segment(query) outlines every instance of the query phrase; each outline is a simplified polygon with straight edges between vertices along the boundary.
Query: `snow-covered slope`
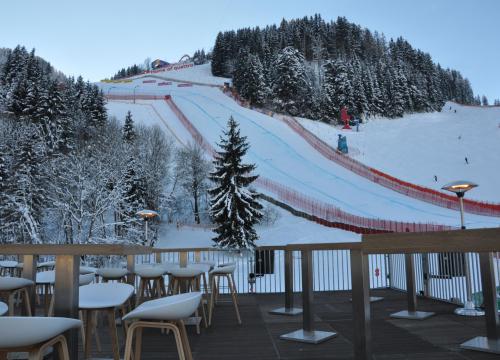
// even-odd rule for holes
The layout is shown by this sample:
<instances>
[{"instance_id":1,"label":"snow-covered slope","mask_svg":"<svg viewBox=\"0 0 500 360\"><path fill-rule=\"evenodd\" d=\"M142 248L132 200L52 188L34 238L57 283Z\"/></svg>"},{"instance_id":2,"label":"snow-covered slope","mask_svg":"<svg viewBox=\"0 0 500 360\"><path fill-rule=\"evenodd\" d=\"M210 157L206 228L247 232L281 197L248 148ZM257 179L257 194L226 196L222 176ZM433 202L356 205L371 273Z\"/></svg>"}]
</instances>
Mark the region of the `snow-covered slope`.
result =
<instances>
[{"instance_id":1,"label":"snow-covered slope","mask_svg":"<svg viewBox=\"0 0 500 360\"><path fill-rule=\"evenodd\" d=\"M493 202L500 202L500 191L498 187L500 180L500 108L491 107L487 108L462 106L454 103L447 103L441 112L406 115L403 119L374 119L360 126L360 132L345 130L321 122L304 119L298 119L303 126L336 148L338 134L346 135L348 143L353 149L350 156L368 165L406 181L438 190L445 184L454 180L467 179L481 185L468 194L469 198ZM464 161L466 156L469 164ZM436 182L434 176L438 177Z\"/></svg>"},{"instance_id":2,"label":"snow-covered slope","mask_svg":"<svg viewBox=\"0 0 500 360\"><path fill-rule=\"evenodd\" d=\"M155 83L143 83L144 79L137 79L130 83L118 84L101 84L106 93L108 89L112 94L132 94L135 88L136 94L170 94L178 106L209 142L215 144L226 125L227 120L231 115L240 123L242 134L247 136L252 147L247 156L247 160L258 164L258 173L316 199L335 205L350 213L361 216L411 222L429 222L457 226L459 219L457 212L422 202L394 192L362 178L324 158L300 137L284 124L273 118L239 106L218 89L203 86L179 87L174 83L168 86L159 86ZM466 216L467 227L491 227L500 225L500 219L471 215ZM178 128L178 121L171 112L162 111L172 128ZM166 103L160 100L152 103L159 109ZM180 138L186 135L178 134Z\"/></svg>"}]
</instances>

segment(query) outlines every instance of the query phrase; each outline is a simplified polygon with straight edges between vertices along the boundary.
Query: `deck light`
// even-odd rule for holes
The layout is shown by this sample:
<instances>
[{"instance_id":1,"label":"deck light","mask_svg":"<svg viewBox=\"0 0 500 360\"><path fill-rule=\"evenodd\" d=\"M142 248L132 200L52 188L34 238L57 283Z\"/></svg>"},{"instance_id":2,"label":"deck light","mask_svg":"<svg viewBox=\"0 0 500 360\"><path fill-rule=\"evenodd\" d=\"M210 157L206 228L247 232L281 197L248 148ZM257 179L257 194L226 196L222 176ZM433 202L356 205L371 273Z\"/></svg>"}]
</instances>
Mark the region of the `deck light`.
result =
<instances>
[{"instance_id":1,"label":"deck light","mask_svg":"<svg viewBox=\"0 0 500 360\"><path fill-rule=\"evenodd\" d=\"M468 316L480 316L484 315L484 311L476 309L474 302L472 300L472 282L470 274L469 253L465 253L465 270L464 268L465 275L467 298L467 300L463 308L459 308L455 309L455 314L459 315ZM461 180L452 182L443 186L442 189L452 192L456 194L459 200L460 207L461 225L461 229L465 229L464 218L464 212L463 199L465 192L466 192L478 186L478 185L472 182L468 181Z\"/></svg>"}]
</instances>

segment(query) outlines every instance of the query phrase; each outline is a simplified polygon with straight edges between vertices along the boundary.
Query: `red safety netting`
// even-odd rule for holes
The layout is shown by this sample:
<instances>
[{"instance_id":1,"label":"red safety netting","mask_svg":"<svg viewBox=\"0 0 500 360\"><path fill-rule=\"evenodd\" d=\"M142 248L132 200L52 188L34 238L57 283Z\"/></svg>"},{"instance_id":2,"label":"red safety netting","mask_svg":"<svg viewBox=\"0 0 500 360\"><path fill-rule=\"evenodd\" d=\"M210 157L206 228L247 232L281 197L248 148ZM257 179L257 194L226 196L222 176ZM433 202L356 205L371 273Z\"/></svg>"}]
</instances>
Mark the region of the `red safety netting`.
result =
<instances>
[{"instance_id":1,"label":"red safety netting","mask_svg":"<svg viewBox=\"0 0 500 360\"><path fill-rule=\"evenodd\" d=\"M368 166L343 154L319 138L314 134L302 126L295 118L288 116L273 116L273 113L262 109L252 108L252 109L281 120L326 158L363 177L380 185L413 198L439 206L455 210L459 210L459 204L456 196L443 193L433 189L407 182ZM464 199L464 208L466 212L488 216L500 216L500 204L467 199ZM239 98L237 94L225 92L242 106L250 108L249 104Z\"/></svg>"}]
</instances>

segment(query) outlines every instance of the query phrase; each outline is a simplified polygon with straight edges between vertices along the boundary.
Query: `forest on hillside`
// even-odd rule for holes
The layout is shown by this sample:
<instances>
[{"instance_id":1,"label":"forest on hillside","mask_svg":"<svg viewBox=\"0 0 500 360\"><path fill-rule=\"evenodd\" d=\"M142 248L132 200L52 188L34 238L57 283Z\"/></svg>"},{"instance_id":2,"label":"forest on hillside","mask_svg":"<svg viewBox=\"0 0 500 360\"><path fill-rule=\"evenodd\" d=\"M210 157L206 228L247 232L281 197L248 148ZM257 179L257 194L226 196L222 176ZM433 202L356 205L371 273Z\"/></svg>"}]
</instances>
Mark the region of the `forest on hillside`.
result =
<instances>
[{"instance_id":1,"label":"forest on hillside","mask_svg":"<svg viewBox=\"0 0 500 360\"><path fill-rule=\"evenodd\" d=\"M338 121L340 108L346 106L353 115L364 117L379 116L399 117L406 113L430 111L439 111L448 99L464 104L478 104L480 99L474 96L469 81L456 70L443 68L432 60L431 55L415 48L403 38L386 40L383 34L371 31L340 17L335 21L326 22L318 15L289 21L283 20L279 26L274 25L220 32L217 37L211 55L213 76L233 77L233 84L241 97L256 106L265 106L288 114L331 121Z\"/></svg>"}]
</instances>

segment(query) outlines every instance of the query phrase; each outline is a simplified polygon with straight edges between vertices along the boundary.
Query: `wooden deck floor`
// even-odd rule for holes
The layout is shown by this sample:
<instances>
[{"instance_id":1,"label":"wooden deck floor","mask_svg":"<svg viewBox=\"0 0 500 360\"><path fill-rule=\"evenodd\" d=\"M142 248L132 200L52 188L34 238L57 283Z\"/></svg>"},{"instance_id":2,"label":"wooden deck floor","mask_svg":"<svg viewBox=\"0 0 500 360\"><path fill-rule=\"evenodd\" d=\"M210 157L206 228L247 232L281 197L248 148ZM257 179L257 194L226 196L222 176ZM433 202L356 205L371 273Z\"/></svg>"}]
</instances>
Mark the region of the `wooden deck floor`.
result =
<instances>
[{"instance_id":1,"label":"wooden deck floor","mask_svg":"<svg viewBox=\"0 0 500 360\"><path fill-rule=\"evenodd\" d=\"M235 360L308 359L353 359L352 338L352 314L349 292L315 293L315 321L318 330L333 330L339 333L337 337L319 345L311 345L284 341L279 339L279 335L301 328L301 316L291 317L267 314L269 310L282 305L283 295L239 295L240 308L243 325L237 325L235 316L231 303L219 304L216 309L212 328L202 330L201 335L196 335L194 327L188 328L191 346L195 359ZM372 291L371 295L384 296L384 301L372 303L372 326L374 359L381 360L412 359L440 359L445 360L462 359L500 359L490 354L461 350L459 344L475 336L484 335L485 327L484 318L467 318L454 315L453 310L455 306L431 300L419 300L419 310L436 312L436 316L423 321L398 320L389 318L389 314L405 308L406 301L405 294L390 290ZM172 335L163 335L156 331L144 331L142 359L153 360L178 359ZM100 330L103 344L103 353L94 352L94 358L110 358L109 338L104 328ZM296 296L297 305L300 304L300 296ZM120 327L119 331L121 339L123 332ZM121 343L123 357L123 340Z\"/></svg>"}]
</instances>

